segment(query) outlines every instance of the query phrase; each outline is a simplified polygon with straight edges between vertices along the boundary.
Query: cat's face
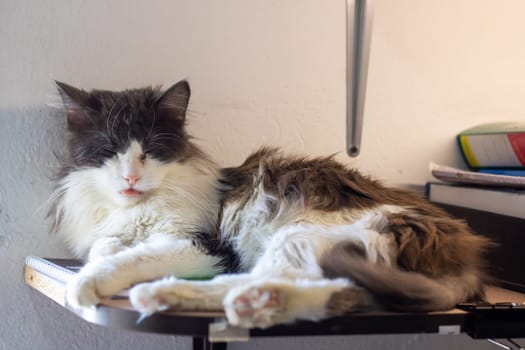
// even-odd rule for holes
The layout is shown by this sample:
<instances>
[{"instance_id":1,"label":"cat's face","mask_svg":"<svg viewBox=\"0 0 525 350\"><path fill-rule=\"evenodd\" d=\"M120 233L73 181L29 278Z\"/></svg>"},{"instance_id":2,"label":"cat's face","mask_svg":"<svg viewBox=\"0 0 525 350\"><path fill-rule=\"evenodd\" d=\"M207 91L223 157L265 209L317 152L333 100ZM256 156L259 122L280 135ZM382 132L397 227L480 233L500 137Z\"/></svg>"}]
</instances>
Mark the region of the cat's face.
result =
<instances>
[{"instance_id":1,"label":"cat's face","mask_svg":"<svg viewBox=\"0 0 525 350\"><path fill-rule=\"evenodd\" d=\"M185 115L191 91L187 82L183 81L174 85L162 94L159 90L148 88L116 92L95 90L87 92L59 82L57 84L67 112L67 122L69 134L68 147L70 166L73 170L87 176L86 180L92 182L93 189L107 196L115 202L122 205L131 205L140 201L159 189L173 164L182 162L191 155L188 138L184 130Z\"/></svg>"}]
</instances>

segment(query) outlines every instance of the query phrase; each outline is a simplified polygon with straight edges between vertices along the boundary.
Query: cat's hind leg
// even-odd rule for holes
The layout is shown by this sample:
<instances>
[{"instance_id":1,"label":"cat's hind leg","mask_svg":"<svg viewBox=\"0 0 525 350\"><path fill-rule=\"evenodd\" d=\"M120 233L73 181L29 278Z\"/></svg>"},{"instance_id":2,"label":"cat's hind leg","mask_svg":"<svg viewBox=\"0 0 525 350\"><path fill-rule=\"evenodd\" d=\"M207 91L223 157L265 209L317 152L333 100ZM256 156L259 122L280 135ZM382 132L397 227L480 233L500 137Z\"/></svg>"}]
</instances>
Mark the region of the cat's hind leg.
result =
<instances>
[{"instance_id":1,"label":"cat's hind leg","mask_svg":"<svg viewBox=\"0 0 525 350\"><path fill-rule=\"evenodd\" d=\"M317 321L333 315L335 310L331 310L332 300L344 292L347 309L350 304L361 307L369 303L369 296L365 291L353 286L349 279L294 280L287 278L270 278L256 281L247 285L238 287L231 290L224 299L224 308L228 321L233 325L250 328L254 327L265 328L276 324L293 322L298 319ZM349 298L349 290L353 291L352 298Z\"/></svg>"},{"instance_id":2,"label":"cat's hind leg","mask_svg":"<svg viewBox=\"0 0 525 350\"><path fill-rule=\"evenodd\" d=\"M229 322L235 325L245 327L268 327L275 324L292 322L297 319L316 320L331 316L333 312L329 308L332 298L345 292L350 297L346 306L347 311L353 307L362 307L370 304L369 294L356 286L348 279L339 278L333 279L325 278L319 264L320 259L336 244L343 241L352 242L364 256L372 256L376 261L380 255L385 260L389 258L389 236L380 237L379 233L369 227L377 224L378 219L374 216L367 216L362 220L350 225L337 225L331 226L312 224L294 224L280 228L268 243L263 254L251 272L252 280L249 284L232 289L224 299L224 308Z\"/></svg>"}]
</instances>

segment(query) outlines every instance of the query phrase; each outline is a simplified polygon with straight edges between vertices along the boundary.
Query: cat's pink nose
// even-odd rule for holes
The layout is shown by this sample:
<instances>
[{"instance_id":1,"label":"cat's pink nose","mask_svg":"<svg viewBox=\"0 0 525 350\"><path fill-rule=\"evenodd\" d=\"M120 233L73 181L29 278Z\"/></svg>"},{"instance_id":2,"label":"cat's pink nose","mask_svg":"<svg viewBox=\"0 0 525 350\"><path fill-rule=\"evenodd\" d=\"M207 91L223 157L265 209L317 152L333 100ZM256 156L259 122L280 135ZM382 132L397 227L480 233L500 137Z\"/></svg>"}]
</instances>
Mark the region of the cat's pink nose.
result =
<instances>
[{"instance_id":1,"label":"cat's pink nose","mask_svg":"<svg viewBox=\"0 0 525 350\"><path fill-rule=\"evenodd\" d=\"M141 177L137 175L125 175L127 176L123 176L123 177L130 186L134 186L140 179Z\"/></svg>"}]
</instances>

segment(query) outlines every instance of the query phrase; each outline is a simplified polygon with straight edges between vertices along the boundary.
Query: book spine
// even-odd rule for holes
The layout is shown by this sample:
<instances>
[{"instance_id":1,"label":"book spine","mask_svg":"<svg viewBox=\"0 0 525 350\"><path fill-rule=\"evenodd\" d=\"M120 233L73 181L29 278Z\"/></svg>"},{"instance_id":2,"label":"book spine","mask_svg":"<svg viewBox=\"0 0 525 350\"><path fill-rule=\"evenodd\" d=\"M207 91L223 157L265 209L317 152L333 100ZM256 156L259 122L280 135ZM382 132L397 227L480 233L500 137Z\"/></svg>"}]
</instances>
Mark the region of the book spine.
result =
<instances>
[{"instance_id":1,"label":"book spine","mask_svg":"<svg viewBox=\"0 0 525 350\"><path fill-rule=\"evenodd\" d=\"M525 169L525 132L519 132L507 133L503 132L501 133L492 133L476 134L462 133L458 135L458 145L462 155L467 165L472 169L490 168L521 169Z\"/></svg>"}]
</instances>

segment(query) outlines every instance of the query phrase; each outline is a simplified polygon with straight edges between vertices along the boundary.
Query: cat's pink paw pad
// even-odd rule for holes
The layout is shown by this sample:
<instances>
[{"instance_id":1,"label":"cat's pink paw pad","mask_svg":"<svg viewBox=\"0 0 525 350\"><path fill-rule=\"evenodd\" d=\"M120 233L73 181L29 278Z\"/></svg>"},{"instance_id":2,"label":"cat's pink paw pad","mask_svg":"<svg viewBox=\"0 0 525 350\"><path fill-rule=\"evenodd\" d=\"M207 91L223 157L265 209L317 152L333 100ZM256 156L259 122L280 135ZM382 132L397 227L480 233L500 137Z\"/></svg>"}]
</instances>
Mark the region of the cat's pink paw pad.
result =
<instances>
[{"instance_id":1,"label":"cat's pink paw pad","mask_svg":"<svg viewBox=\"0 0 525 350\"><path fill-rule=\"evenodd\" d=\"M281 301L279 292L277 290L258 287L252 287L236 293L235 290L225 299L225 311L229 322L234 325L244 327L259 327L263 328L273 325L276 321L276 317L279 313L281 309Z\"/></svg>"},{"instance_id":2,"label":"cat's pink paw pad","mask_svg":"<svg viewBox=\"0 0 525 350\"><path fill-rule=\"evenodd\" d=\"M132 305L136 310L141 312L141 313L150 315L158 311L163 311L169 308L170 306L167 300L160 295L156 293L155 289L150 284L146 283L135 286L131 289L129 293L129 299Z\"/></svg>"},{"instance_id":3,"label":"cat's pink paw pad","mask_svg":"<svg viewBox=\"0 0 525 350\"><path fill-rule=\"evenodd\" d=\"M135 304L139 305L141 309L152 309L150 308L158 309L160 305L165 305L168 303L162 297L158 296L152 296L152 297L148 299L144 298L138 299Z\"/></svg>"}]
</instances>

